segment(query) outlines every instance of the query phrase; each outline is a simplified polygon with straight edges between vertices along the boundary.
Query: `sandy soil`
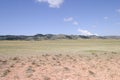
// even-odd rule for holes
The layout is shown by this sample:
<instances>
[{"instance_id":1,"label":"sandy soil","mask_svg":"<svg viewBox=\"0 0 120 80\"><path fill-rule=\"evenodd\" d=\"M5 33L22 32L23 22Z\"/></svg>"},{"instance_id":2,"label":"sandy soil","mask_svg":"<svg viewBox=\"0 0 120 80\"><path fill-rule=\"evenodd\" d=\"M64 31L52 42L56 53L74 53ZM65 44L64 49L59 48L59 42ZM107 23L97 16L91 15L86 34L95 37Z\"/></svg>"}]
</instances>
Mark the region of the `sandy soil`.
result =
<instances>
[{"instance_id":1,"label":"sandy soil","mask_svg":"<svg viewBox=\"0 0 120 80\"><path fill-rule=\"evenodd\" d=\"M118 53L112 52L110 53L102 53L98 55L99 54L94 53L87 55L75 54L77 55L71 55L65 54L67 55L59 54L53 54L51 55L47 54L36 56L38 55L34 56L23 57L19 56L15 57L10 57L0 56L0 80L120 80L120 56Z\"/></svg>"}]
</instances>

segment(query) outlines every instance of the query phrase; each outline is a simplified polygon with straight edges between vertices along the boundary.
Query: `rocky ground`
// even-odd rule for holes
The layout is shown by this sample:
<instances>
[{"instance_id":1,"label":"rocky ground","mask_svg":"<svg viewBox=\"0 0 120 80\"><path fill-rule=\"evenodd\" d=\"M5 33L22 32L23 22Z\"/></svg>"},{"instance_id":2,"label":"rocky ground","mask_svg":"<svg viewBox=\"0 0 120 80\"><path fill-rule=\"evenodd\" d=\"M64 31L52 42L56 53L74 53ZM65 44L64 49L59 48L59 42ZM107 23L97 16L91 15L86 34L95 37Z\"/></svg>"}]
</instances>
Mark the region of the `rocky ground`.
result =
<instances>
[{"instance_id":1,"label":"rocky ground","mask_svg":"<svg viewBox=\"0 0 120 80\"><path fill-rule=\"evenodd\" d=\"M111 53L99 53L101 54L92 53L88 55L76 54L77 55L67 54L44 54L33 56L29 56L25 57L19 56L12 57L0 56L0 80L120 80L120 57L119 53L113 52L109 52Z\"/></svg>"}]
</instances>

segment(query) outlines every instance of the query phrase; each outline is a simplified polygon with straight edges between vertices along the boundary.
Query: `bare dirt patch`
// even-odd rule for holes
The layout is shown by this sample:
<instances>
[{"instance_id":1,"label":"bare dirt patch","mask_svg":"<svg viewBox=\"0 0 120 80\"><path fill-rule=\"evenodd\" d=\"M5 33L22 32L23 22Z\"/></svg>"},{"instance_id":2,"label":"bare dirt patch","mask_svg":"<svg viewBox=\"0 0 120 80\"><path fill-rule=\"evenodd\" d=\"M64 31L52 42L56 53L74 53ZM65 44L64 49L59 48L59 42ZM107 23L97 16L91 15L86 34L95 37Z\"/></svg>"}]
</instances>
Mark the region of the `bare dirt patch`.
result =
<instances>
[{"instance_id":1,"label":"bare dirt patch","mask_svg":"<svg viewBox=\"0 0 120 80\"><path fill-rule=\"evenodd\" d=\"M0 57L0 80L120 80L120 56L119 54L114 52L108 53L107 52L105 53L98 54L94 53L87 55L78 54L74 55L70 54L45 54L37 56L19 57L21 56L13 57L7 57L7 58L3 56Z\"/></svg>"}]
</instances>

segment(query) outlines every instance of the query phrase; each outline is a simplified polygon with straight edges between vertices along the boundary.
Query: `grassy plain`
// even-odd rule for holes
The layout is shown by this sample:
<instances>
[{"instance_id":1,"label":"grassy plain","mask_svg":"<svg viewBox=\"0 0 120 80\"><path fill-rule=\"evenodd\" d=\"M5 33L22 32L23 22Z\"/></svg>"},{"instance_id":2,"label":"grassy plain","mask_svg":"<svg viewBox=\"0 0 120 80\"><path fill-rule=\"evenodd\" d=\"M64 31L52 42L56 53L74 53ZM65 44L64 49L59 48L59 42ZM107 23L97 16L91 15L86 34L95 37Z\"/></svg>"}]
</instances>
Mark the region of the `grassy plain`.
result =
<instances>
[{"instance_id":1,"label":"grassy plain","mask_svg":"<svg viewBox=\"0 0 120 80\"><path fill-rule=\"evenodd\" d=\"M120 40L108 39L104 40L100 39L89 39L87 40L52 40L36 41L0 41L0 55L21 55L25 54L23 55L38 54L45 54L47 53L52 54L56 53L54 54L67 54L74 53L72 54L81 53L90 53L95 52L93 53L102 52L120 52Z\"/></svg>"}]
</instances>

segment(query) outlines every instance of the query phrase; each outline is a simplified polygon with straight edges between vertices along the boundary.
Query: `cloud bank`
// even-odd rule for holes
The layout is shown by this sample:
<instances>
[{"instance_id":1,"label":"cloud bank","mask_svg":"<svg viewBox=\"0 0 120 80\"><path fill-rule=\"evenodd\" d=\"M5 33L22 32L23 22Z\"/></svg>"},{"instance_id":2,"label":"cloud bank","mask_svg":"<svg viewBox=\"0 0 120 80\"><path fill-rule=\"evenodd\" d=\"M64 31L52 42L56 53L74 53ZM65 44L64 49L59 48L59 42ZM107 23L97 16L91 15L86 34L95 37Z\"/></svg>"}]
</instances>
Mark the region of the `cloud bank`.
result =
<instances>
[{"instance_id":1,"label":"cloud bank","mask_svg":"<svg viewBox=\"0 0 120 80\"><path fill-rule=\"evenodd\" d=\"M54 8L61 8L59 7L63 4L64 0L36 0L37 2L42 3L42 2L50 4L49 5L49 7Z\"/></svg>"}]
</instances>

